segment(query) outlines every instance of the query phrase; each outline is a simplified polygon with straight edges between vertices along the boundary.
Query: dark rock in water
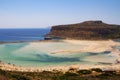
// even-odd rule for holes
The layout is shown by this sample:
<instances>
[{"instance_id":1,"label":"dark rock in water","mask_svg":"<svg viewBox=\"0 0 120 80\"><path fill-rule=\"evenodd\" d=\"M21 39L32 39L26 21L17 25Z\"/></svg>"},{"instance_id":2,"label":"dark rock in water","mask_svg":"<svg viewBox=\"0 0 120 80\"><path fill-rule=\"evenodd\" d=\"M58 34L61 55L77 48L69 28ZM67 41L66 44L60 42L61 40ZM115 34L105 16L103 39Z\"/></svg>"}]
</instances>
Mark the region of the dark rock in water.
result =
<instances>
[{"instance_id":1,"label":"dark rock in water","mask_svg":"<svg viewBox=\"0 0 120 80\"><path fill-rule=\"evenodd\" d=\"M52 37L48 36L47 36L43 39L46 40L52 40Z\"/></svg>"},{"instance_id":2,"label":"dark rock in water","mask_svg":"<svg viewBox=\"0 0 120 80\"><path fill-rule=\"evenodd\" d=\"M115 25L103 23L102 21L86 21L86 22L75 24L65 25L53 26L50 32L51 33L49 33L45 36L56 36L61 38L76 39L86 39L90 40L88 39L92 40L107 39L119 39L120 37L120 25Z\"/></svg>"},{"instance_id":3,"label":"dark rock in water","mask_svg":"<svg viewBox=\"0 0 120 80\"><path fill-rule=\"evenodd\" d=\"M63 39L61 37L53 36L45 36L44 40L58 40Z\"/></svg>"},{"instance_id":4,"label":"dark rock in water","mask_svg":"<svg viewBox=\"0 0 120 80\"><path fill-rule=\"evenodd\" d=\"M99 53L95 53L89 52L89 56L99 55L97 54Z\"/></svg>"},{"instance_id":5,"label":"dark rock in water","mask_svg":"<svg viewBox=\"0 0 120 80\"><path fill-rule=\"evenodd\" d=\"M102 62L98 62L99 64L108 65L112 65L112 63L108 63Z\"/></svg>"},{"instance_id":6,"label":"dark rock in water","mask_svg":"<svg viewBox=\"0 0 120 80\"><path fill-rule=\"evenodd\" d=\"M116 42L120 42L120 39L115 39L117 40L113 40Z\"/></svg>"},{"instance_id":7,"label":"dark rock in water","mask_svg":"<svg viewBox=\"0 0 120 80\"><path fill-rule=\"evenodd\" d=\"M111 51L105 51L102 53L107 54L111 53Z\"/></svg>"},{"instance_id":8,"label":"dark rock in water","mask_svg":"<svg viewBox=\"0 0 120 80\"><path fill-rule=\"evenodd\" d=\"M89 56L92 56L102 54L110 54L112 52L110 51L106 51L97 53L91 52L89 52Z\"/></svg>"},{"instance_id":9,"label":"dark rock in water","mask_svg":"<svg viewBox=\"0 0 120 80\"><path fill-rule=\"evenodd\" d=\"M120 62L120 60L118 59L116 59L116 64L119 64Z\"/></svg>"}]
</instances>

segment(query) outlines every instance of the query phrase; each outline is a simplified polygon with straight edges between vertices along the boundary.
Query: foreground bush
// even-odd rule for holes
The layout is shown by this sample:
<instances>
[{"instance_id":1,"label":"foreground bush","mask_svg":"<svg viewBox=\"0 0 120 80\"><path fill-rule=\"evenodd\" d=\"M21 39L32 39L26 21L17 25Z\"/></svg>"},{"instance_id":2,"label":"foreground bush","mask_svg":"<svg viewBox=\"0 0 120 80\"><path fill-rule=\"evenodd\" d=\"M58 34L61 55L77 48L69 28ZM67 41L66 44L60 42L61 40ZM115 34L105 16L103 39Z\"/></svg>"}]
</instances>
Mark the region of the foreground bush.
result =
<instances>
[{"instance_id":1,"label":"foreground bush","mask_svg":"<svg viewBox=\"0 0 120 80\"><path fill-rule=\"evenodd\" d=\"M73 72L69 72L69 71L65 73L59 72L51 72L47 71L39 72L22 72L8 71L0 70L0 80L120 80L120 74L117 73L116 75L116 71L104 71L99 74L100 75L93 74L95 75L88 75L93 73L90 73L93 71L91 70L80 70L76 72L78 73ZM96 70L95 68L94 70ZM81 74L83 75L80 75Z\"/></svg>"},{"instance_id":2,"label":"foreground bush","mask_svg":"<svg viewBox=\"0 0 120 80\"><path fill-rule=\"evenodd\" d=\"M82 74L91 74L93 72L90 70L80 70L78 71L77 72L77 73Z\"/></svg>"},{"instance_id":3,"label":"foreground bush","mask_svg":"<svg viewBox=\"0 0 120 80\"><path fill-rule=\"evenodd\" d=\"M92 68L91 71L101 72L103 71L99 68Z\"/></svg>"},{"instance_id":4,"label":"foreground bush","mask_svg":"<svg viewBox=\"0 0 120 80\"><path fill-rule=\"evenodd\" d=\"M69 72L67 72L63 75L68 76L78 76L78 74Z\"/></svg>"}]
</instances>

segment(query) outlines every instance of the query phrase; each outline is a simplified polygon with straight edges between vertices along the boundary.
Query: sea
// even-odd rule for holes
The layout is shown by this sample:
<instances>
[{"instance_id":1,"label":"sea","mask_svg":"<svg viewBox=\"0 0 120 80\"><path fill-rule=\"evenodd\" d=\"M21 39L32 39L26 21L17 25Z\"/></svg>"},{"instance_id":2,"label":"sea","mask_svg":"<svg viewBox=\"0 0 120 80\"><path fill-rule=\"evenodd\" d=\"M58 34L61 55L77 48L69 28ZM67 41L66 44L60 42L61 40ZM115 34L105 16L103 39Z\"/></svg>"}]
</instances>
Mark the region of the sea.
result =
<instances>
[{"instance_id":1,"label":"sea","mask_svg":"<svg viewBox=\"0 0 120 80\"><path fill-rule=\"evenodd\" d=\"M39 29L34 28L36 29L32 28L34 29L0 29L0 42L12 42L27 41L33 41L40 40L44 40L44 37L48 32L49 34L50 28L46 28L42 29L38 28Z\"/></svg>"}]
</instances>

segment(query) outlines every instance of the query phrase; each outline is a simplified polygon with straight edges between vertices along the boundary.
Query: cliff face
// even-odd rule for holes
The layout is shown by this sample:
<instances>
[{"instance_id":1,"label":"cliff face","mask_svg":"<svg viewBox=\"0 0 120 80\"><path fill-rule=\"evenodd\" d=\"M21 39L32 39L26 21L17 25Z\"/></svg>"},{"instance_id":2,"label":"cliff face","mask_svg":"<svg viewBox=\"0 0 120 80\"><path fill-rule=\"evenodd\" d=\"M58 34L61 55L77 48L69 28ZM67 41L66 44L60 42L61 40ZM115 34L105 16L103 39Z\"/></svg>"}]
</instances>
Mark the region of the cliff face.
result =
<instances>
[{"instance_id":1,"label":"cliff face","mask_svg":"<svg viewBox=\"0 0 120 80\"><path fill-rule=\"evenodd\" d=\"M99 39L115 39L120 38L120 25L113 25L104 23L101 21L86 21L86 22L75 24L65 25L53 26L50 32L51 33L49 33L45 36L52 36L52 37L54 36L62 38L75 39L92 39L90 40Z\"/></svg>"}]
</instances>

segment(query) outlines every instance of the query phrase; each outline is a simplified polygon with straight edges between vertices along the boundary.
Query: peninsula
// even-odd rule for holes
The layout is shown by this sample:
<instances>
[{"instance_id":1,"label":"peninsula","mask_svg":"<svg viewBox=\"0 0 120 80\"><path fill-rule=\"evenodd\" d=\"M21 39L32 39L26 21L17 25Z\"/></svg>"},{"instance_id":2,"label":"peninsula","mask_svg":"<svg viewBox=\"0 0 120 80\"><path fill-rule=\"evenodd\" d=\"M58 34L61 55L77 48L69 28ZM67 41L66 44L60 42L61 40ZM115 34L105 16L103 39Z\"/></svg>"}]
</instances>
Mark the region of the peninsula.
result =
<instances>
[{"instance_id":1,"label":"peninsula","mask_svg":"<svg viewBox=\"0 0 120 80\"><path fill-rule=\"evenodd\" d=\"M86 40L101 40L112 39L116 39L120 38L120 25L118 25L108 24L101 21L86 21L81 23L75 24L63 25L53 26L50 32L50 33L47 34L46 37L56 38L57 36L57 38L60 37L58 38L71 39Z\"/></svg>"}]
</instances>

